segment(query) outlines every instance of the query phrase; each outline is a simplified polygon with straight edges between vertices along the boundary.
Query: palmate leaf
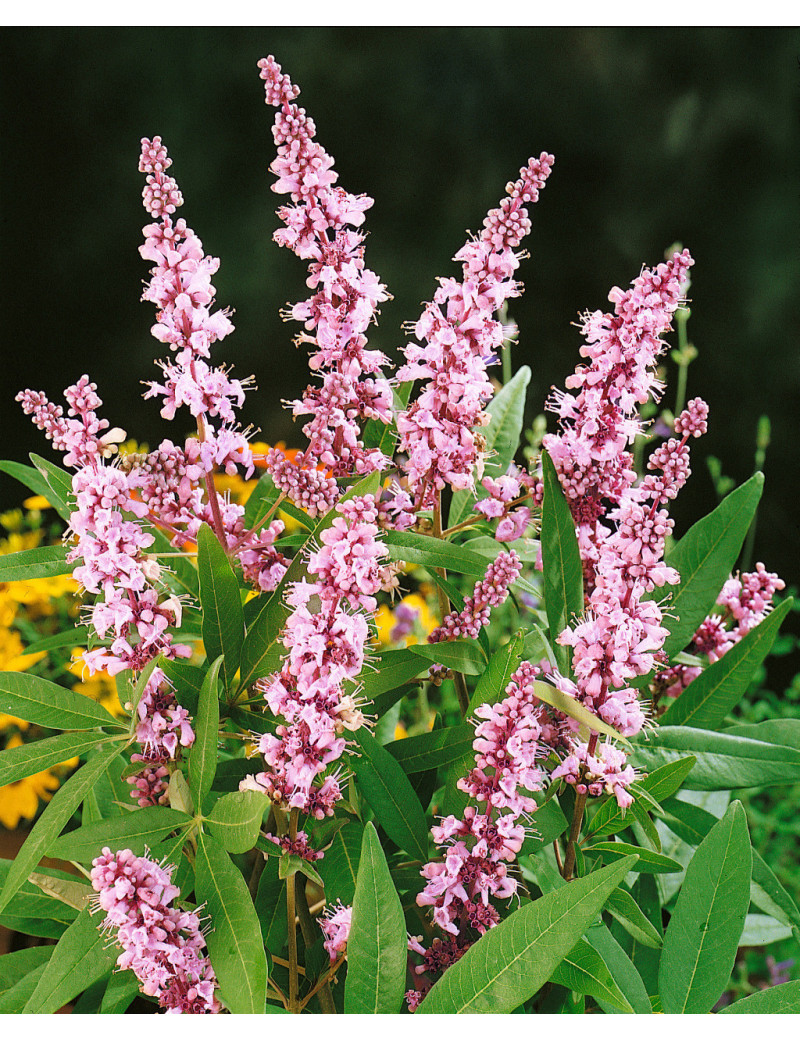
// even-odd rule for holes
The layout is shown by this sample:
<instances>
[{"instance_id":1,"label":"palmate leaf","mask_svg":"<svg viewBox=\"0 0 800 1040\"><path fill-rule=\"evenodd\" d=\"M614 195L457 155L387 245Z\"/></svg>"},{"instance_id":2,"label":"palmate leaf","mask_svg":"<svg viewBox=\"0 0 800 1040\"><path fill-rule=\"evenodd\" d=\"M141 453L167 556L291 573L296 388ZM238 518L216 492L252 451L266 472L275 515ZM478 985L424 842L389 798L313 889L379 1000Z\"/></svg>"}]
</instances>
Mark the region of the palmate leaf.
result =
<instances>
[{"instance_id":1,"label":"palmate leaf","mask_svg":"<svg viewBox=\"0 0 800 1040\"><path fill-rule=\"evenodd\" d=\"M0 582L24 581L70 574L76 564L67 561L69 549L61 544L34 548L0 556Z\"/></svg>"},{"instance_id":2,"label":"palmate leaf","mask_svg":"<svg viewBox=\"0 0 800 1040\"><path fill-rule=\"evenodd\" d=\"M687 533L666 556L665 563L679 571L681 583L672 588L668 611L663 624L671 631L664 644L664 650L671 657L686 646L701 623L713 608L720 590L732 571L758 506L764 483L763 474L757 473L744 484L731 493L709 514L693 525Z\"/></svg>"},{"instance_id":3,"label":"palmate leaf","mask_svg":"<svg viewBox=\"0 0 800 1040\"><path fill-rule=\"evenodd\" d=\"M212 925L206 937L211 962L220 985L219 997L233 1014L262 1014L265 1008L268 970L259 920L243 877L222 847L209 835L201 834L198 838L196 862L196 893L198 902L204 903Z\"/></svg>"},{"instance_id":4,"label":"palmate leaf","mask_svg":"<svg viewBox=\"0 0 800 1040\"><path fill-rule=\"evenodd\" d=\"M245 631L244 619L238 582L225 551L213 531L204 523L198 532L198 567L200 586L200 597L203 615L202 626L203 640L209 662L223 655L222 676L224 689L230 689L240 663Z\"/></svg>"},{"instance_id":5,"label":"palmate leaf","mask_svg":"<svg viewBox=\"0 0 800 1040\"><path fill-rule=\"evenodd\" d=\"M394 886L376 830L372 823L367 823L364 830L352 911L352 922L347 945L348 968L345 986L344 1011L348 1014L399 1014L406 986L407 938L405 921L400 901Z\"/></svg>"},{"instance_id":6,"label":"palmate leaf","mask_svg":"<svg viewBox=\"0 0 800 1040\"><path fill-rule=\"evenodd\" d=\"M0 712L21 718L28 722L50 729L77 730L86 730L104 726L120 729L123 725L98 703L91 699L41 677L28 673L10 671L0 673Z\"/></svg>"},{"instance_id":7,"label":"palmate leaf","mask_svg":"<svg viewBox=\"0 0 800 1040\"><path fill-rule=\"evenodd\" d=\"M109 974L121 950L116 944L109 944L107 936L99 930L100 919L91 915L90 908L86 907L63 934L24 1009L27 1014L53 1014L98 980Z\"/></svg>"},{"instance_id":8,"label":"palmate leaf","mask_svg":"<svg viewBox=\"0 0 800 1040\"><path fill-rule=\"evenodd\" d=\"M718 728L745 693L758 667L770 652L781 624L794 602L789 598L784 601L721 658L698 675L670 706L660 721L662 725L689 726L711 729Z\"/></svg>"},{"instance_id":9,"label":"palmate leaf","mask_svg":"<svg viewBox=\"0 0 800 1040\"><path fill-rule=\"evenodd\" d=\"M711 1009L728 983L745 921L750 898L751 860L750 843L744 810L740 802L733 802L725 815L714 827L700 845L690 863L664 938L659 971L659 988L664 1012L668 1014L703 1014Z\"/></svg>"},{"instance_id":10,"label":"palmate leaf","mask_svg":"<svg viewBox=\"0 0 800 1040\"><path fill-rule=\"evenodd\" d=\"M541 542L545 604L553 650L560 672L568 676L571 657L570 648L556 643L557 637L570 623L573 618L583 613L584 605L583 570L573 517L565 498L554 466L547 452L542 451L542 471L544 494L542 507Z\"/></svg>"},{"instance_id":11,"label":"palmate leaf","mask_svg":"<svg viewBox=\"0 0 800 1040\"><path fill-rule=\"evenodd\" d=\"M370 806L388 836L415 859L426 861L428 848L428 830L423 809L404 771L392 754L380 745L366 728L362 727L353 734L361 753L350 757L350 766L358 782L358 788Z\"/></svg>"},{"instance_id":12,"label":"palmate leaf","mask_svg":"<svg viewBox=\"0 0 800 1040\"><path fill-rule=\"evenodd\" d=\"M689 790L720 791L771 784L786 784L800 779L800 750L736 735L686 727L665 726L660 728L646 740L635 744L631 763L641 769L651 771L669 762L674 762L690 754L697 760L682 785Z\"/></svg>"},{"instance_id":13,"label":"palmate leaf","mask_svg":"<svg viewBox=\"0 0 800 1040\"><path fill-rule=\"evenodd\" d=\"M59 834L81 802L110 762L119 753L116 745L97 754L78 770L60 787L35 824L10 869L0 896L0 911L6 906Z\"/></svg>"},{"instance_id":14,"label":"palmate leaf","mask_svg":"<svg viewBox=\"0 0 800 1040\"><path fill-rule=\"evenodd\" d=\"M608 896L635 863L635 857L629 857L619 863L578 879L520 908L478 940L456 964L452 965L432 988L417 1010L417 1014L508 1014L533 996L550 977L603 907Z\"/></svg>"},{"instance_id":15,"label":"palmate leaf","mask_svg":"<svg viewBox=\"0 0 800 1040\"><path fill-rule=\"evenodd\" d=\"M523 425L526 391L532 374L529 366L521 366L515 375L495 395L486 410L490 418L489 424L482 430L486 443L486 453L485 476L496 478L506 473L518 448ZM475 501L486 497L486 492L478 482L475 495L468 491L456 491L453 495L448 516L448 526L452 527L466 518L472 511Z\"/></svg>"}]
</instances>

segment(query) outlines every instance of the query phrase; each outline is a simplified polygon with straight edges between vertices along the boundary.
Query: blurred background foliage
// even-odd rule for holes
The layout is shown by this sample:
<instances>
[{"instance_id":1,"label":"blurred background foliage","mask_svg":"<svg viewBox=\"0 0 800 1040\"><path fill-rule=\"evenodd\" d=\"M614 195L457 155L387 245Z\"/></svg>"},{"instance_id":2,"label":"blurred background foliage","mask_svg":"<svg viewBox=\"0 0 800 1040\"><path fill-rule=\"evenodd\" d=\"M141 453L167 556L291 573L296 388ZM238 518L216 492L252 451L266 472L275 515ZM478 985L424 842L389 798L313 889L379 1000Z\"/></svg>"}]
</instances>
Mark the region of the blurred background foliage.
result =
<instances>
[{"instance_id":1,"label":"blurred background foliage","mask_svg":"<svg viewBox=\"0 0 800 1040\"><path fill-rule=\"evenodd\" d=\"M572 324L583 309L605 308L611 285L624 285L678 240L693 252L691 338L700 353L689 369L688 395L702 394L712 407L709 435L695 449L694 476L675 506L678 534L716 503L715 483L703 459L710 454L737 484L752 472L758 417L768 415L773 427L754 555L796 586L800 541L794 497L798 470L796 423L800 370L798 349L798 103L800 36L796 30L746 29L325 28L5 29L2 69L4 311L2 402L3 455L20 460L47 447L12 398L28 385L60 401L62 388L87 371L98 385L110 423L151 444L186 433L160 420L155 404L138 398L139 381L154 378L162 348L149 335L153 308L138 301L147 267L137 253L144 216L137 160L140 137L162 135L186 200L182 213L222 265L216 280L219 304L235 308L236 333L215 355L259 384L244 413L267 440L299 445L302 436L279 401L298 396L308 379L305 353L291 345L298 327L281 323L279 308L306 295L303 265L271 242L279 199L270 189L274 148L255 61L272 52L296 82L347 189L373 196L366 260L394 294L371 341L395 357L404 320L415 319L439 276L455 272L450 259L531 153L554 152L556 168L533 215L532 258L520 270L527 289L510 314L521 329L513 363L531 365L530 419L540 410L551 384L561 385L578 360L579 334ZM19 504L20 486L1 476L0 506ZM665 405L673 403L677 373L672 365ZM789 670L775 677L776 690L790 683Z\"/></svg>"}]
</instances>

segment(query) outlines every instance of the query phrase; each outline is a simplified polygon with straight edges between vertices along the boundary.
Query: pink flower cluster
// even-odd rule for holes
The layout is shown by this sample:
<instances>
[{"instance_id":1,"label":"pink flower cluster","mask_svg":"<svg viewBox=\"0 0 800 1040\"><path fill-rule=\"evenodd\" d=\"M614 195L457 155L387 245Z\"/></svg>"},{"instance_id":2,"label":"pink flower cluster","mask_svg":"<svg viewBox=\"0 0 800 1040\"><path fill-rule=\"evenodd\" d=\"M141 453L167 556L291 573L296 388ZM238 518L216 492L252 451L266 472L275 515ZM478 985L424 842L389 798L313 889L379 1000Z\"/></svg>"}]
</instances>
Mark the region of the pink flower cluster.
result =
<instances>
[{"instance_id":1,"label":"pink flower cluster","mask_svg":"<svg viewBox=\"0 0 800 1040\"><path fill-rule=\"evenodd\" d=\"M629 785L636 779L633 768L627 765L625 753L606 740L591 753L586 743L577 743L573 745L573 751L551 772L551 780L562 778L568 783L574 786L579 794L589 794L596 797L606 793L614 796L619 806L624 809L633 804L633 797L628 790Z\"/></svg>"},{"instance_id":2,"label":"pink flower cluster","mask_svg":"<svg viewBox=\"0 0 800 1040\"><path fill-rule=\"evenodd\" d=\"M141 807L150 805L163 804L166 800L169 772L165 764L175 760L181 747L188 748L194 744L195 736L188 712L178 704L170 681L161 669L155 668L145 686L136 709L138 720L135 732L135 738L142 748L142 754L133 754L130 760L145 763L143 770L136 776L129 777L127 781L135 786L131 794Z\"/></svg>"},{"instance_id":3,"label":"pink flower cluster","mask_svg":"<svg viewBox=\"0 0 800 1040\"><path fill-rule=\"evenodd\" d=\"M718 661L753 628L764 620L772 608L774 595L785 588L785 583L775 574L767 571L763 563L758 562L754 572L743 573L727 580L716 601L721 612L710 614L699 627L687 649L690 654L705 656L710 664ZM660 694L673 697L679 695L702 671L702 667L677 664L658 673L654 682L654 689Z\"/></svg>"},{"instance_id":4,"label":"pink flower cluster","mask_svg":"<svg viewBox=\"0 0 800 1040\"><path fill-rule=\"evenodd\" d=\"M345 693L345 683L356 681L363 668L370 633L366 615L376 610L376 594L391 578L391 570L382 563L387 551L378 540L378 511L373 495L343 500L336 507L340 515L320 534L320 548L309 555L308 572L317 581L300 580L293 585L286 600L292 608L281 640L288 653L282 670L261 684L269 711L285 720L274 732L261 735L257 744L268 769L241 782L243 789L261 790L288 808L297 808L320 819L331 814L342 793L337 776L328 772L320 786L315 783L342 754L346 744L343 732L358 730L365 720L353 696Z\"/></svg>"},{"instance_id":5,"label":"pink flower cluster","mask_svg":"<svg viewBox=\"0 0 800 1040\"><path fill-rule=\"evenodd\" d=\"M526 498L534 489L535 483L530 474L519 472L513 464L508 472L496 478L487 477L482 480L482 486L488 493L488 497L479 500L474 508L489 519L498 521L495 531L496 541L511 542L523 536L530 522L532 513L530 505L520 505L518 500Z\"/></svg>"},{"instance_id":6,"label":"pink flower cluster","mask_svg":"<svg viewBox=\"0 0 800 1040\"><path fill-rule=\"evenodd\" d=\"M444 853L443 860L428 863L421 872L428 884L416 899L419 906L433 906L433 920L448 936L426 950L417 939L409 947L423 957L416 969L420 987L406 995L412 1010L433 982L427 972L442 970L458 959L479 934L494 926L501 918L493 900L513 898L518 884L509 873L507 864L515 859L525 839L525 827L518 821L535 813L536 803L528 792L542 790L546 775L538 763L551 752L547 742L552 736L552 726L534 692L534 681L540 669L526 662L517 669L506 688L505 698L496 704L482 704L476 711L474 749L476 753L475 765L457 785L484 809L469 805L460 819L451 814L432 829L432 836Z\"/></svg>"},{"instance_id":7,"label":"pink flower cluster","mask_svg":"<svg viewBox=\"0 0 800 1040\"><path fill-rule=\"evenodd\" d=\"M456 489L473 489L473 470L482 471L484 440L474 429L489 422L483 407L494 393L485 368L495 362L504 337L503 325L493 317L506 300L520 294L521 286L513 277L522 255L514 252L531 229L527 206L536 202L554 163L552 156L544 152L521 169L519 179L507 186L507 197L484 219L484 229L477 239L468 241L453 259L462 263L462 280L440 279L440 287L414 327L414 335L426 345L411 344L405 348L406 363L398 373L398 380L427 380L418 397L398 417L399 449L408 455L404 467L417 509L431 509L439 492L448 485Z\"/></svg>"},{"instance_id":8,"label":"pink flower cluster","mask_svg":"<svg viewBox=\"0 0 800 1040\"><path fill-rule=\"evenodd\" d=\"M388 424L392 414L392 390L380 371L389 361L380 351L367 349L367 331L376 318L379 304L390 298L385 287L364 264L364 235L358 231L373 200L364 195L355 196L338 187L332 159L315 140L316 125L294 101L299 92L271 56L258 62L265 85L266 103L278 109L272 131L278 154L270 169L278 178L272 190L290 196L292 204L281 207L278 214L286 226L275 233L275 241L309 262L308 285L315 295L291 308L287 316L303 323L306 331L298 340L314 347L309 367L321 375L321 385L308 387L302 400L294 401L293 414L313 416L303 428L310 445L297 464L306 471L321 463L336 476L371 472L389 464L381 451L364 447L361 424L370 418Z\"/></svg>"},{"instance_id":9,"label":"pink flower cluster","mask_svg":"<svg viewBox=\"0 0 800 1040\"><path fill-rule=\"evenodd\" d=\"M197 913L181 910L172 904L181 891L171 883L172 864L161 865L145 857L137 857L128 849L113 853L106 846L101 856L93 861L91 880L98 897L99 908L106 912L103 926L124 949L116 962L122 970L131 969L139 980L141 991L148 996L155 997L168 1014L218 1014L222 1008L215 996L216 978L205 951L205 943Z\"/></svg>"},{"instance_id":10,"label":"pink flower cluster","mask_svg":"<svg viewBox=\"0 0 800 1040\"><path fill-rule=\"evenodd\" d=\"M329 956L332 963L337 957L345 953L352 921L352 907L343 905L339 900L336 905L329 907L317 920L325 938L323 945Z\"/></svg>"},{"instance_id":11,"label":"pink flower cluster","mask_svg":"<svg viewBox=\"0 0 800 1040\"><path fill-rule=\"evenodd\" d=\"M451 612L444 618L442 624L429 634L429 643L449 641L464 636L476 639L481 628L489 624L491 608L501 605L508 597L510 587L519 575L522 568L521 560L514 550L500 553L488 566L485 577L475 584L472 596L466 598L463 610Z\"/></svg>"}]
</instances>

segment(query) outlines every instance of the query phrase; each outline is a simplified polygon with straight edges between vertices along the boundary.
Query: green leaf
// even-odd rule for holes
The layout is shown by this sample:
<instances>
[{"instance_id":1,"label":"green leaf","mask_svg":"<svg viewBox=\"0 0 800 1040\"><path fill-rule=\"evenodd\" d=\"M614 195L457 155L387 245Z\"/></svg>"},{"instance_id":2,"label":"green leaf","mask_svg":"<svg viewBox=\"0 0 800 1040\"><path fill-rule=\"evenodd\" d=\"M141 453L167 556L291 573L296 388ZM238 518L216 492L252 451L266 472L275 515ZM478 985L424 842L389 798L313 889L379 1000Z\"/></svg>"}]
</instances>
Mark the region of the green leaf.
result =
<instances>
[{"instance_id":1,"label":"green leaf","mask_svg":"<svg viewBox=\"0 0 800 1040\"><path fill-rule=\"evenodd\" d=\"M245 689L259 678L266 676L279 669L284 648L276 643L288 615L288 608L284 601L284 593L287 588L288 571L275 591L266 601L248 628L242 649L239 690ZM298 560L298 556L289 568Z\"/></svg>"},{"instance_id":2,"label":"green leaf","mask_svg":"<svg viewBox=\"0 0 800 1040\"><path fill-rule=\"evenodd\" d=\"M27 1014L53 1014L98 980L110 972L120 952L119 946L108 943L108 937L99 930L99 920L91 916L90 910L87 906L63 934L24 1009Z\"/></svg>"},{"instance_id":3,"label":"green leaf","mask_svg":"<svg viewBox=\"0 0 800 1040\"><path fill-rule=\"evenodd\" d=\"M198 567L200 586L200 597L203 614L202 625L203 640L209 662L224 654L222 670L224 688L230 689L240 664L245 628L238 582L226 553L212 530L204 523L198 532Z\"/></svg>"},{"instance_id":4,"label":"green leaf","mask_svg":"<svg viewBox=\"0 0 800 1040\"><path fill-rule=\"evenodd\" d=\"M690 725L697 728L715 729L724 722L726 716L739 702L746 691L757 669L771 649L783 619L791 608L793 600L789 597L717 661L713 663L696 678L690 684L670 706L661 721L662 725Z\"/></svg>"},{"instance_id":5,"label":"green leaf","mask_svg":"<svg viewBox=\"0 0 800 1040\"><path fill-rule=\"evenodd\" d=\"M792 981L755 993L721 1009L718 1014L800 1014L800 981Z\"/></svg>"},{"instance_id":6,"label":"green leaf","mask_svg":"<svg viewBox=\"0 0 800 1040\"><path fill-rule=\"evenodd\" d=\"M40 964L31 970L0 996L0 1014L18 1014L23 1012L28 1000L36 988L41 977L46 969L47 964ZM56 947L48 947L47 950L54 950Z\"/></svg>"},{"instance_id":7,"label":"green leaf","mask_svg":"<svg viewBox=\"0 0 800 1040\"><path fill-rule=\"evenodd\" d=\"M345 986L344 1008L345 1014L395 1014L400 1012L406 985L407 939L404 915L374 826L368 822L364 831L347 948L348 969Z\"/></svg>"},{"instance_id":8,"label":"green leaf","mask_svg":"<svg viewBox=\"0 0 800 1040\"><path fill-rule=\"evenodd\" d=\"M263 1014L266 1002L267 964L259 920L243 877L222 847L209 835L199 834L196 860L196 893L198 901L205 904L211 920L211 928L207 935L207 945L211 962L220 985L219 997L233 1014Z\"/></svg>"},{"instance_id":9,"label":"green leaf","mask_svg":"<svg viewBox=\"0 0 800 1040\"><path fill-rule=\"evenodd\" d=\"M637 781L633 793L645 792L658 803L678 790L695 764L696 759L690 756L674 762L669 762L653 771L647 776ZM615 798L610 798L595 814L587 828L587 834L612 835L630 825L630 818L624 809L620 807Z\"/></svg>"},{"instance_id":10,"label":"green leaf","mask_svg":"<svg viewBox=\"0 0 800 1040\"><path fill-rule=\"evenodd\" d=\"M650 948L659 949L663 941L660 933L645 915L631 894L624 887L619 887L611 893L606 905L606 909L636 941Z\"/></svg>"},{"instance_id":11,"label":"green leaf","mask_svg":"<svg viewBox=\"0 0 800 1040\"><path fill-rule=\"evenodd\" d=\"M323 882L321 877L315 868L309 862L294 854L284 854L279 857L278 864L279 878L284 881L295 876L298 872L304 875L316 884L323 888Z\"/></svg>"},{"instance_id":12,"label":"green leaf","mask_svg":"<svg viewBox=\"0 0 800 1040\"><path fill-rule=\"evenodd\" d=\"M485 468L485 476L495 478L506 473L519 445L524 418L525 397L531 374L529 366L522 366L513 377L495 395L486 410L490 418L489 424L482 430L486 443L487 458ZM448 527L455 526L469 515L475 501L486 497L486 491L478 483L475 495L468 491L456 491L453 495L448 516Z\"/></svg>"},{"instance_id":13,"label":"green leaf","mask_svg":"<svg viewBox=\"0 0 800 1040\"><path fill-rule=\"evenodd\" d=\"M575 529L575 523L561 487L556 470L547 452L542 451L542 472L544 491L541 526L541 545L545 604L553 650L560 670L564 675L568 675L571 657L570 647L557 644L556 638L570 623L573 618L584 613L583 569Z\"/></svg>"},{"instance_id":14,"label":"green leaf","mask_svg":"<svg viewBox=\"0 0 800 1040\"><path fill-rule=\"evenodd\" d=\"M679 571L681 583L673 587L668 612L663 623L671 630L663 648L670 657L687 646L698 627L713 608L720 590L732 571L759 503L764 483L763 474L757 473L727 497L711 513L696 523L666 556L665 563Z\"/></svg>"},{"instance_id":15,"label":"green leaf","mask_svg":"<svg viewBox=\"0 0 800 1040\"><path fill-rule=\"evenodd\" d=\"M6 906L39 861L47 852L53 842L109 763L119 752L115 746L98 754L80 768L60 787L35 824L10 869L0 896L0 911Z\"/></svg>"},{"instance_id":16,"label":"green leaf","mask_svg":"<svg viewBox=\"0 0 800 1040\"><path fill-rule=\"evenodd\" d=\"M494 705L505 697L505 690L513 674L519 666L522 659L525 638L522 632L518 632L503 646L494 653L482 674L470 701L467 713L468 718L482 704Z\"/></svg>"},{"instance_id":17,"label":"green leaf","mask_svg":"<svg viewBox=\"0 0 800 1040\"><path fill-rule=\"evenodd\" d=\"M629 746L628 741L611 726L595 715L574 698L551 685L538 680L534 682L535 696L539 699L579 722L586 730L602 733L620 743Z\"/></svg>"},{"instance_id":18,"label":"green leaf","mask_svg":"<svg viewBox=\"0 0 800 1040\"><path fill-rule=\"evenodd\" d=\"M176 830L185 829L191 825L192 819L184 813L168 806L153 806L140 809L112 819L100 820L82 826L59 837L46 848L47 855L57 859L87 863L100 854L103 847L128 848L137 855L143 854L146 848L151 847Z\"/></svg>"},{"instance_id":19,"label":"green leaf","mask_svg":"<svg viewBox=\"0 0 800 1040\"><path fill-rule=\"evenodd\" d=\"M599 842L593 845L583 847L584 856L599 856L604 859L635 854L639 857L638 861L632 869L637 872L658 874L663 873L679 873L683 871L683 865L659 853L624 842L612 841L610 842Z\"/></svg>"},{"instance_id":20,"label":"green leaf","mask_svg":"<svg viewBox=\"0 0 800 1040\"><path fill-rule=\"evenodd\" d=\"M87 751L108 738L103 733L65 733L57 736L22 745L0 752L0 788L64 762Z\"/></svg>"},{"instance_id":21,"label":"green leaf","mask_svg":"<svg viewBox=\"0 0 800 1040\"><path fill-rule=\"evenodd\" d=\"M386 745L386 750L390 752L401 766L406 774L422 772L428 769L439 768L460 760L467 752L471 751L475 735L475 729L467 723L394 741Z\"/></svg>"},{"instance_id":22,"label":"green leaf","mask_svg":"<svg viewBox=\"0 0 800 1040\"><path fill-rule=\"evenodd\" d=\"M22 978L35 969L43 966L53 953L54 947L50 946L35 946L0 955L0 997L18 983Z\"/></svg>"},{"instance_id":23,"label":"green leaf","mask_svg":"<svg viewBox=\"0 0 800 1040\"><path fill-rule=\"evenodd\" d=\"M359 790L375 813L387 835L398 845L414 858L426 862L428 854L428 832L424 813L418 798L405 773L392 754L380 745L364 726L352 734L359 746L360 754L350 756L350 766L358 782Z\"/></svg>"},{"instance_id":24,"label":"green leaf","mask_svg":"<svg viewBox=\"0 0 800 1040\"><path fill-rule=\"evenodd\" d=\"M69 550L66 546L54 545L44 546L18 552L0 555L0 582L25 581L68 574L72 572L74 564L66 561Z\"/></svg>"},{"instance_id":25,"label":"green leaf","mask_svg":"<svg viewBox=\"0 0 800 1040\"><path fill-rule=\"evenodd\" d=\"M89 637L88 632L80 627L70 628L43 639L37 639L26 645L22 652L21 656L69 647L73 647L81 644L85 645Z\"/></svg>"},{"instance_id":26,"label":"green leaf","mask_svg":"<svg viewBox=\"0 0 800 1040\"><path fill-rule=\"evenodd\" d=\"M269 808L269 799L262 793L255 791L236 791L222 796L215 804L210 814L205 819L209 830L227 851L234 853L244 853L255 847L265 810Z\"/></svg>"},{"instance_id":27,"label":"green leaf","mask_svg":"<svg viewBox=\"0 0 800 1040\"><path fill-rule=\"evenodd\" d=\"M739 940L739 945L743 947L761 947L790 938L793 933L793 928L767 914L747 914L745 921L745 925Z\"/></svg>"},{"instance_id":28,"label":"green leaf","mask_svg":"<svg viewBox=\"0 0 800 1040\"><path fill-rule=\"evenodd\" d=\"M317 861L317 869L323 879L326 899L330 905L340 900L344 905L352 905L358 873L364 829L360 821L352 820L334 834L330 847L325 851L323 859Z\"/></svg>"},{"instance_id":29,"label":"green leaf","mask_svg":"<svg viewBox=\"0 0 800 1040\"><path fill-rule=\"evenodd\" d=\"M15 461L0 461L0 472L4 472L18 481L35 493L50 500L51 489L41 472L37 469Z\"/></svg>"},{"instance_id":30,"label":"green leaf","mask_svg":"<svg viewBox=\"0 0 800 1040\"><path fill-rule=\"evenodd\" d=\"M613 1009L626 1013L634 1013L634 1009L619 988L600 954L585 940L581 939L554 970L550 981L585 996L591 996L612 1006Z\"/></svg>"},{"instance_id":31,"label":"green leaf","mask_svg":"<svg viewBox=\"0 0 800 1040\"><path fill-rule=\"evenodd\" d=\"M385 534L385 541L390 559L423 566L429 569L440 568L479 578L484 577L488 564L486 558L457 544L430 536L410 532L389 530Z\"/></svg>"},{"instance_id":32,"label":"green leaf","mask_svg":"<svg viewBox=\"0 0 800 1040\"><path fill-rule=\"evenodd\" d=\"M101 1001L99 1014L124 1014L139 992L139 981L131 970L115 971L109 980Z\"/></svg>"},{"instance_id":33,"label":"green leaf","mask_svg":"<svg viewBox=\"0 0 800 1040\"><path fill-rule=\"evenodd\" d=\"M409 649L384 650L371 660L375 670L370 672L366 667L359 678L362 685L362 695L366 700L370 701L409 682L427 671L427 665L420 662L420 655L414 653Z\"/></svg>"},{"instance_id":34,"label":"green leaf","mask_svg":"<svg viewBox=\"0 0 800 1040\"><path fill-rule=\"evenodd\" d=\"M53 507L64 520L69 522L74 502L74 497L72 489L72 477L68 472L34 453L30 453L30 458L45 480L48 487L45 496Z\"/></svg>"},{"instance_id":35,"label":"green leaf","mask_svg":"<svg viewBox=\"0 0 800 1040\"><path fill-rule=\"evenodd\" d=\"M200 808L213 783L217 765L219 734L219 686L218 677L223 664L223 657L217 657L205 675L198 702L198 709L195 721L195 740L190 750L188 766L189 782L195 805Z\"/></svg>"},{"instance_id":36,"label":"green leaf","mask_svg":"<svg viewBox=\"0 0 800 1040\"><path fill-rule=\"evenodd\" d=\"M659 971L659 988L664 1012L668 1014L700 1014L710 1011L728 983L745 921L750 898L751 856L745 813L739 801L732 803L728 811L702 842L686 870L686 875L664 938Z\"/></svg>"},{"instance_id":37,"label":"green leaf","mask_svg":"<svg viewBox=\"0 0 800 1040\"><path fill-rule=\"evenodd\" d=\"M520 855L534 855L544 846L550 845L568 828L568 821L557 800L553 797L542 801L534 811L530 825L529 836L525 838ZM544 797L540 792L532 796L538 801Z\"/></svg>"},{"instance_id":38,"label":"green leaf","mask_svg":"<svg viewBox=\"0 0 800 1040\"><path fill-rule=\"evenodd\" d=\"M140 520L141 527L154 539L149 551L153 553L161 553L165 554L159 561L162 579L178 594L188 594L194 602L199 599L199 581L197 567L191 555L175 547L164 534L153 524L145 520Z\"/></svg>"},{"instance_id":39,"label":"green leaf","mask_svg":"<svg viewBox=\"0 0 800 1040\"><path fill-rule=\"evenodd\" d=\"M40 889L47 895L71 908L80 912L93 896L93 890L90 885L80 881L59 877L55 877L45 873L33 872L29 875L28 882ZM74 914L67 919L74 920Z\"/></svg>"},{"instance_id":40,"label":"green leaf","mask_svg":"<svg viewBox=\"0 0 800 1040\"><path fill-rule=\"evenodd\" d=\"M36 725L49 729L80 730L94 729L100 726L112 726L119 730L122 726L106 709L90 698L32 674L14 671L0 672L0 712L16 716Z\"/></svg>"},{"instance_id":41,"label":"green leaf","mask_svg":"<svg viewBox=\"0 0 800 1040\"><path fill-rule=\"evenodd\" d=\"M264 944L273 955L278 955L286 942L288 933L287 904L286 899L286 884L278 875L278 858L268 858L264 865L254 903L259 920Z\"/></svg>"},{"instance_id":42,"label":"green leaf","mask_svg":"<svg viewBox=\"0 0 800 1040\"><path fill-rule=\"evenodd\" d=\"M591 946L600 954L616 985L635 1013L640 1014L651 1014L652 1010L649 997L641 976L629 956L605 925L600 924L589 928L586 937ZM601 994L594 997L606 1013L618 1013L613 1004ZM617 889L612 895L621 890Z\"/></svg>"},{"instance_id":43,"label":"green leaf","mask_svg":"<svg viewBox=\"0 0 800 1040\"><path fill-rule=\"evenodd\" d=\"M694 790L715 791L773 784L786 784L800 779L800 750L737 736L687 727L661 727L644 742L635 744L632 765L650 771L668 762L673 762L689 753L697 760L682 786Z\"/></svg>"},{"instance_id":44,"label":"green leaf","mask_svg":"<svg viewBox=\"0 0 800 1040\"><path fill-rule=\"evenodd\" d=\"M451 966L423 1000L416 1013L439 1014L502 1014L511 1012L535 994L550 977L603 907L610 893L633 866L635 859L629 858L563 886L522 907L482 936L457 963Z\"/></svg>"},{"instance_id":45,"label":"green leaf","mask_svg":"<svg viewBox=\"0 0 800 1040\"><path fill-rule=\"evenodd\" d=\"M800 911L796 903L757 851L752 849L753 858L751 888L751 900L761 909L790 925L794 930L796 939L800 943Z\"/></svg>"},{"instance_id":46,"label":"green leaf","mask_svg":"<svg viewBox=\"0 0 800 1040\"><path fill-rule=\"evenodd\" d=\"M724 732L731 735L745 737L764 742L794 748L800 747L800 719L792 718L775 718L759 723L742 723L727 727Z\"/></svg>"},{"instance_id":47,"label":"green leaf","mask_svg":"<svg viewBox=\"0 0 800 1040\"><path fill-rule=\"evenodd\" d=\"M482 673L486 665L486 658L478 642L470 639L460 639L450 642L442 642L431 644L415 644L408 648L414 654L428 661L440 664L454 671L469 675L477 675Z\"/></svg>"}]
</instances>

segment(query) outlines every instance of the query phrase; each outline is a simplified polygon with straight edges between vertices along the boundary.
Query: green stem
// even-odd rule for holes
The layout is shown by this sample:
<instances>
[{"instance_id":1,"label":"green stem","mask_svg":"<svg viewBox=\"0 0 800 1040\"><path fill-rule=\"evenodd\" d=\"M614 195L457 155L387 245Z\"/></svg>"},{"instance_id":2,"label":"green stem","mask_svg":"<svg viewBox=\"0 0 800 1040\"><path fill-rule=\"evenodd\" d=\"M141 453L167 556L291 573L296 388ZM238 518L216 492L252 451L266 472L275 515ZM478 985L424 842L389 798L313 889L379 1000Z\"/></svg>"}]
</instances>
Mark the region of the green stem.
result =
<instances>
[{"instance_id":1,"label":"green stem","mask_svg":"<svg viewBox=\"0 0 800 1040\"><path fill-rule=\"evenodd\" d=\"M577 794L574 809L562 871L562 875L566 881L571 881L576 861L576 846L579 836L587 799L587 792ZM599 736L597 732L592 732L587 749L587 757L594 755Z\"/></svg>"}]
</instances>

